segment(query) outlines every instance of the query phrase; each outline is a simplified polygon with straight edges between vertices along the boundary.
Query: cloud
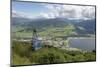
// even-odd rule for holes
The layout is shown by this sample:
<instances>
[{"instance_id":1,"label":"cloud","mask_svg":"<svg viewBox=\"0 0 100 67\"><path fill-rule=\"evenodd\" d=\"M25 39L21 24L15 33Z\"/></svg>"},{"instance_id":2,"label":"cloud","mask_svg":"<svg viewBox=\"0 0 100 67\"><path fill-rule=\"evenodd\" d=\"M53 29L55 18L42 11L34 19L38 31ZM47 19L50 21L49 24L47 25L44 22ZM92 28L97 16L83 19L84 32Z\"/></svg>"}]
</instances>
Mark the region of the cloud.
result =
<instances>
[{"instance_id":1,"label":"cloud","mask_svg":"<svg viewBox=\"0 0 100 67\"><path fill-rule=\"evenodd\" d=\"M40 16L46 18L55 18L55 15L51 12L52 13L48 12L50 13L40 13Z\"/></svg>"},{"instance_id":2,"label":"cloud","mask_svg":"<svg viewBox=\"0 0 100 67\"><path fill-rule=\"evenodd\" d=\"M34 17L26 13L18 11L12 10L12 17L16 17L27 18L32 19Z\"/></svg>"},{"instance_id":3,"label":"cloud","mask_svg":"<svg viewBox=\"0 0 100 67\"><path fill-rule=\"evenodd\" d=\"M50 17L53 18L59 17L63 17L71 19L94 19L95 17L95 7L89 6L82 6L72 5L68 5L54 4L43 4L46 9L47 7L48 11L47 13L43 13L43 12L41 13L45 15L45 17L50 18Z\"/></svg>"},{"instance_id":4,"label":"cloud","mask_svg":"<svg viewBox=\"0 0 100 67\"><path fill-rule=\"evenodd\" d=\"M82 15L86 18L87 18L91 19L92 17L92 19L95 18L95 8L91 7L87 7L87 8L83 10Z\"/></svg>"},{"instance_id":5,"label":"cloud","mask_svg":"<svg viewBox=\"0 0 100 67\"><path fill-rule=\"evenodd\" d=\"M45 3L41 4L46 10L47 8L47 11L43 10L44 11L39 11L41 12L35 15L30 15L30 14L18 11L12 10L12 16L15 17L21 17L34 19L39 18L58 18L62 17L60 18L74 19L84 19L82 20L94 19L95 17L95 7L89 6L84 6L70 5L55 4L49 4L47 3L43 4Z\"/></svg>"}]
</instances>

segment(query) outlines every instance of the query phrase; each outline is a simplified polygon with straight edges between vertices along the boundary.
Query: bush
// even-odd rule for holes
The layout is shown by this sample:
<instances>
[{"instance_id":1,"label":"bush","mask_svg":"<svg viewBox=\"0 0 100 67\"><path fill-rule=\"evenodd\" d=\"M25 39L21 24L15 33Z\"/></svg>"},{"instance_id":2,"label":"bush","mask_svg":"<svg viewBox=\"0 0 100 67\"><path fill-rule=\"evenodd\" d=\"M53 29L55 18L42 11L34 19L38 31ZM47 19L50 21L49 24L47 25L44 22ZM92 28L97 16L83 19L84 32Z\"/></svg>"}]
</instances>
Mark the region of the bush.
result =
<instances>
[{"instance_id":1,"label":"bush","mask_svg":"<svg viewBox=\"0 0 100 67\"><path fill-rule=\"evenodd\" d=\"M84 54L86 62L87 61L95 61L96 60L96 56L95 53L89 52L91 53L86 53Z\"/></svg>"},{"instance_id":2,"label":"bush","mask_svg":"<svg viewBox=\"0 0 100 67\"><path fill-rule=\"evenodd\" d=\"M73 56L69 55L70 54L65 54L64 56L66 61L64 62L73 62Z\"/></svg>"},{"instance_id":3,"label":"bush","mask_svg":"<svg viewBox=\"0 0 100 67\"><path fill-rule=\"evenodd\" d=\"M55 48L44 48L42 49L38 50L40 51L35 52L32 54L32 58L30 58L31 62L35 61L37 63L41 64L45 64L48 63L46 64L50 63L54 63L65 62L65 58L63 54L63 53L60 52L55 50Z\"/></svg>"},{"instance_id":4,"label":"bush","mask_svg":"<svg viewBox=\"0 0 100 67\"><path fill-rule=\"evenodd\" d=\"M21 56L22 57L26 57L30 56L31 52L32 52L32 48L30 43L20 42L16 41L18 42L14 41L13 44L12 48L13 46L13 53L15 53Z\"/></svg>"},{"instance_id":5,"label":"bush","mask_svg":"<svg viewBox=\"0 0 100 67\"><path fill-rule=\"evenodd\" d=\"M77 62L82 61L86 61L84 55L80 54L81 55L77 55L73 57L73 61L75 62L79 61Z\"/></svg>"},{"instance_id":6,"label":"bush","mask_svg":"<svg viewBox=\"0 0 100 67\"><path fill-rule=\"evenodd\" d=\"M15 54L14 53L12 60L12 64L15 65L23 65L26 64L24 65L29 64L31 63L29 59L26 57L20 57L19 55Z\"/></svg>"}]
</instances>

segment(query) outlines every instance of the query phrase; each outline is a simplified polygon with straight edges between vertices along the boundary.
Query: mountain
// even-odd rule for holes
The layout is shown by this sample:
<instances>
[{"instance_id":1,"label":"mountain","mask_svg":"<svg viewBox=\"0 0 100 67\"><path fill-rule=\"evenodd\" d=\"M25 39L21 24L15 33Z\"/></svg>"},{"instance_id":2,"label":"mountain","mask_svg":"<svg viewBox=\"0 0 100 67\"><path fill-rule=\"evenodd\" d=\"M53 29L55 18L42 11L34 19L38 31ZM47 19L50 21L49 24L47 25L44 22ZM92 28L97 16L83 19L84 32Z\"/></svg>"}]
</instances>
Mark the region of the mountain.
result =
<instances>
[{"instance_id":1,"label":"mountain","mask_svg":"<svg viewBox=\"0 0 100 67\"><path fill-rule=\"evenodd\" d=\"M50 27L58 27L67 26L65 25L69 24L64 21L58 18L53 18L55 19L44 19L34 20L28 23L27 25L31 27L37 28Z\"/></svg>"},{"instance_id":2,"label":"mountain","mask_svg":"<svg viewBox=\"0 0 100 67\"><path fill-rule=\"evenodd\" d=\"M12 17L11 21L11 25L14 26L23 26L27 23L31 21L31 19L20 17Z\"/></svg>"},{"instance_id":3,"label":"mountain","mask_svg":"<svg viewBox=\"0 0 100 67\"><path fill-rule=\"evenodd\" d=\"M74 26L75 27L75 31L80 34L95 34L95 27L96 23L95 25L95 19L89 20L85 20L79 19L81 20L77 19L73 19L59 18L45 19L46 18L32 19L21 17L12 17L12 18L11 22L12 21L11 25L13 26L26 28L27 30L31 29L32 31L33 28L40 29L48 27L53 27L51 28L56 27L62 27L66 26L70 24Z\"/></svg>"},{"instance_id":4,"label":"mountain","mask_svg":"<svg viewBox=\"0 0 100 67\"><path fill-rule=\"evenodd\" d=\"M95 19L91 19L93 20L86 20L79 22L75 24L74 24L76 28L77 33L86 34L95 34L96 28L96 24ZM83 31L82 29L83 27ZM80 29L80 27L81 27L81 28Z\"/></svg>"},{"instance_id":5,"label":"mountain","mask_svg":"<svg viewBox=\"0 0 100 67\"><path fill-rule=\"evenodd\" d=\"M14 11L12 11L11 24L13 26L24 26L25 23L26 25L26 23L31 21L32 20L30 16L26 15L26 14Z\"/></svg>"}]
</instances>

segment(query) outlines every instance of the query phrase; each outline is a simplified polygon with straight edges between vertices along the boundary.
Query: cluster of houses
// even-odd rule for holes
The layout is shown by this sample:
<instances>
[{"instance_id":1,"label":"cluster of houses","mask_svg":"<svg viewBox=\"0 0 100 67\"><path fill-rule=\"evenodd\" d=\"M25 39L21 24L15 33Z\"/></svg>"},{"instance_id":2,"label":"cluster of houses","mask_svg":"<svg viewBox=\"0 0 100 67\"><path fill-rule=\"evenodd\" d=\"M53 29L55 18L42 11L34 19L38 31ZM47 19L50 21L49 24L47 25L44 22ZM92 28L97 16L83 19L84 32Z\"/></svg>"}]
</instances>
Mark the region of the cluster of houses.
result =
<instances>
[{"instance_id":1,"label":"cluster of houses","mask_svg":"<svg viewBox=\"0 0 100 67\"><path fill-rule=\"evenodd\" d=\"M35 50L37 50L43 47L44 46L51 46L56 47L62 49L75 51L79 49L70 47L69 43L68 45L68 40L66 39L60 38L62 37L57 37L53 38L49 36L45 37L47 36L43 37L41 37L36 33L35 32L32 38L28 37L30 38L20 38L14 39L14 40L22 42L32 42L32 48Z\"/></svg>"},{"instance_id":2,"label":"cluster of houses","mask_svg":"<svg viewBox=\"0 0 100 67\"><path fill-rule=\"evenodd\" d=\"M30 38L18 38L20 39L16 38L15 40L23 42L32 42L32 48L35 50L37 50L43 47L44 46L51 46L56 47L62 49L74 51L79 51L79 49L70 47L69 43L67 42L69 42L67 38L66 40L65 38L61 36L57 37L54 38L49 36L41 37L36 33L36 32L35 30L32 38L28 37Z\"/></svg>"},{"instance_id":3,"label":"cluster of houses","mask_svg":"<svg viewBox=\"0 0 100 67\"><path fill-rule=\"evenodd\" d=\"M48 45L51 46L61 48L63 48L70 47L66 44L65 46L64 40L58 40L54 39L56 40L52 39L52 37L39 37L37 33L34 33L34 35L32 39L32 47L36 50L40 49L41 48L45 45L48 46Z\"/></svg>"},{"instance_id":4,"label":"cluster of houses","mask_svg":"<svg viewBox=\"0 0 100 67\"><path fill-rule=\"evenodd\" d=\"M62 40L64 39L58 38L52 39L52 37L40 37L36 34L35 34L32 39L32 47L36 50L40 49L41 48L45 45L47 46L51 46L56 47L62 49L74 51L81 51L79 49L75 48L69 47L68 41L66 40Z\"/></svg>"}]
</instances>

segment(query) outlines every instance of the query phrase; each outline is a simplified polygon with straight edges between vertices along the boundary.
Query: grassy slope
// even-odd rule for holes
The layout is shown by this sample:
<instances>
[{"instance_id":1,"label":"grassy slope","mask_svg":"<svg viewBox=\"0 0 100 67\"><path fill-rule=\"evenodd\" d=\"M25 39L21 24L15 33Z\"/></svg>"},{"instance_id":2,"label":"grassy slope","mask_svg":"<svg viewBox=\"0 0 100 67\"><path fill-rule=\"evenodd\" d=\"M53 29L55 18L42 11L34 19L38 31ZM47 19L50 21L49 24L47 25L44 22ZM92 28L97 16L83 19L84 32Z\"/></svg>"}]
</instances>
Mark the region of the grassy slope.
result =
<instances>
[{"instance_id":1,"label":"grassy slope","mask_svg":"<svg viewBox=\"0 0 100 67\"><path fill-rule=\"evenodd\" d=\"M12 64L15 65L31 64L46 64L55 63L70 62L85 61L95 61L96 60L95 57L95 53L92 52L84 53L77 51L68 51L57 48L51 47L53 46L47 46L49 47L46 46L36 51L33 51L32 48L31 43L19 42L14 41L12 44Z\"/></svg>"}]
</instances>

